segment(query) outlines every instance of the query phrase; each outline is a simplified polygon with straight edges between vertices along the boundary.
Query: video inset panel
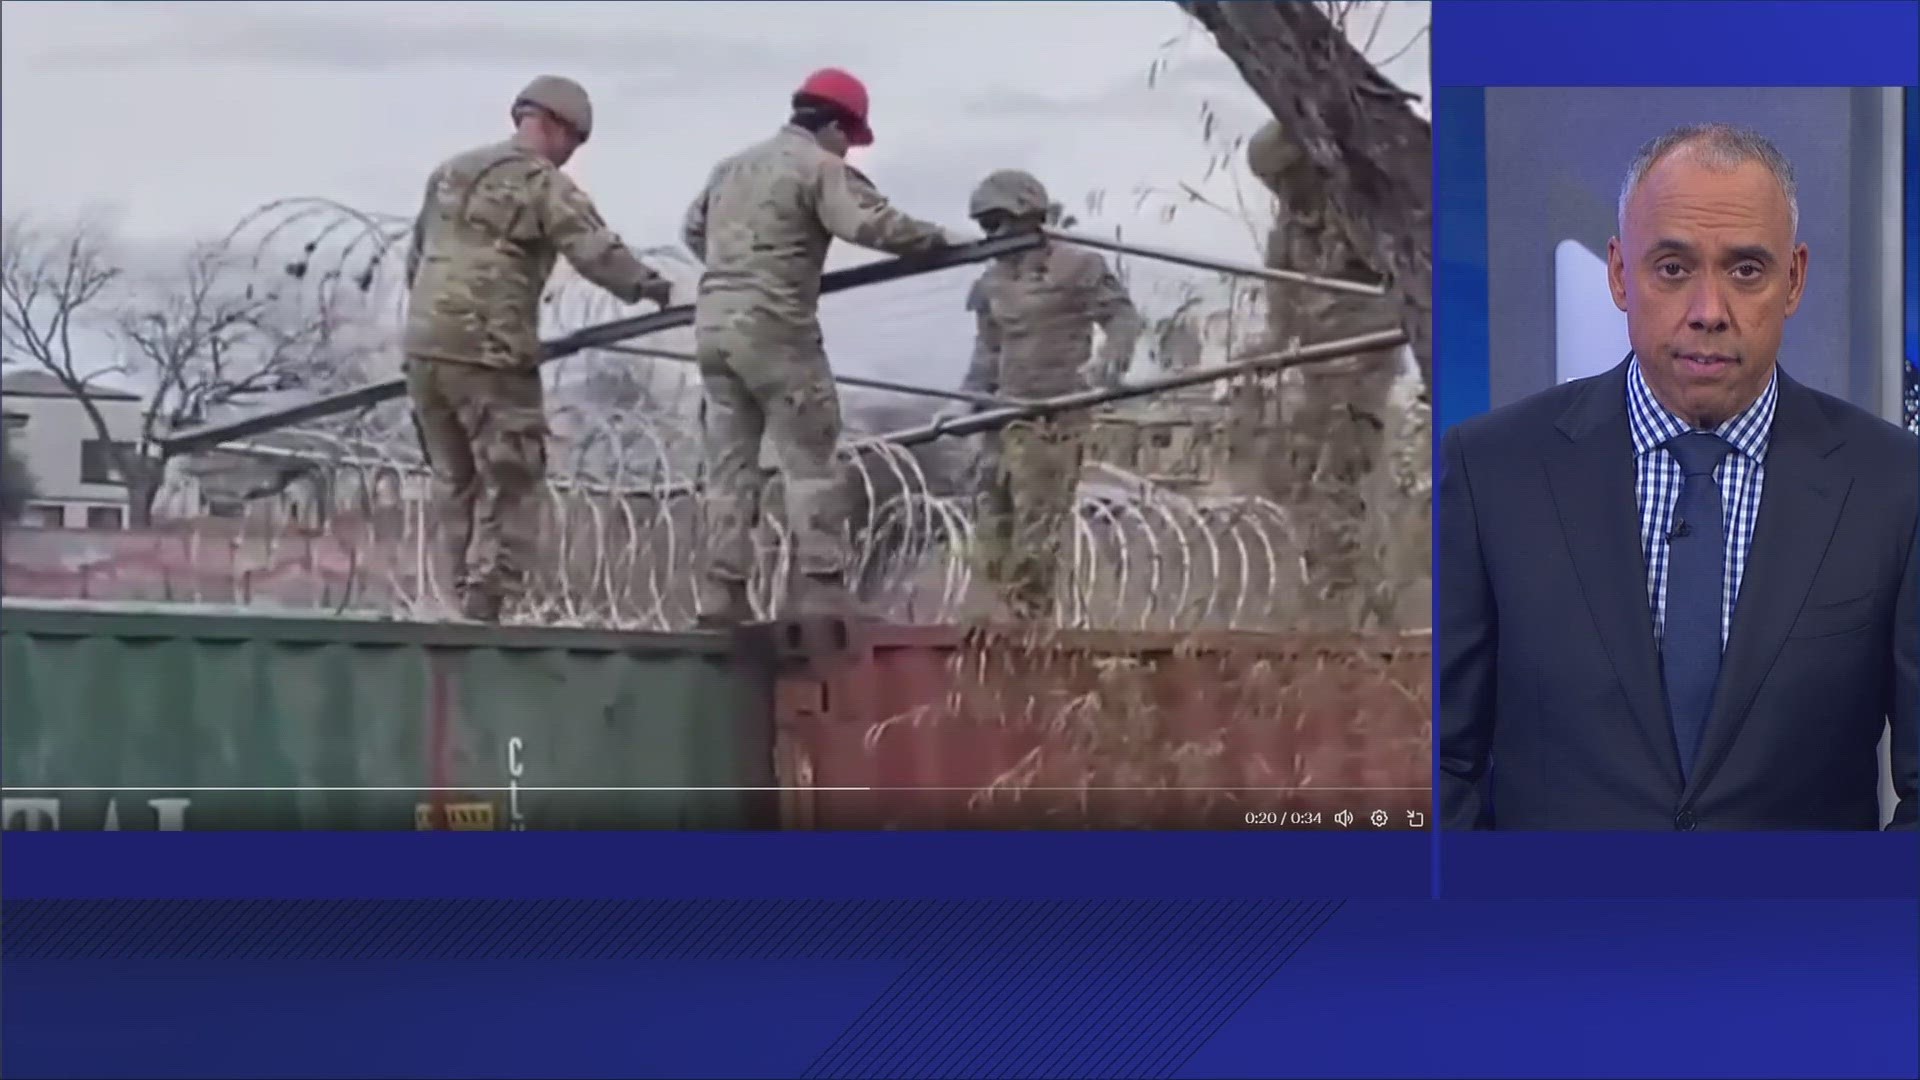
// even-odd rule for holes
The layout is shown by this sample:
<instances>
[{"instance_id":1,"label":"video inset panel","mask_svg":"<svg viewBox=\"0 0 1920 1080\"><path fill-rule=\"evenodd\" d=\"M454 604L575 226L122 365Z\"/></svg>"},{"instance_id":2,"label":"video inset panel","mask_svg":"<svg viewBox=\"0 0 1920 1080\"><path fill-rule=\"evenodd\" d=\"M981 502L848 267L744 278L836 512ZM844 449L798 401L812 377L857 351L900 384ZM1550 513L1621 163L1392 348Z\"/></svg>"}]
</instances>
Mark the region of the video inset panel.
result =
<instances>
[{"instance_id":1,"label":"video inset panel","mask_svg":"<svg viewBox=\"0 0 1920 1080\"><path fill-rule=\"evenodd\" d=\"M1489 411L1450 426L1439 451L1436 617L1441 820L1450 830L1866 830L1913 826L1920 731L1920 566L1914 552L1920 442L1902 420L1911 366L1903 351L1904 107L1898 88L1525 88L1484 91Z\"/></svg>"},{"instance_id":2,"label":"video inset panel","mask_svg":"<svg viewBox=\"0 0 1920 1080\"><path fill-rule=\"evenodd\" d=\"M594 16L599 59L500 75L487 41L553 40L521 16L432 38L382 8L340 8L311 24L387 58L404 91L370 92L361 68L221 16L143 11L152 39L201 59L140 94L92 94L128 23L86 7L9 7L8 100L72 100L57 128L31 110L8 116L6 296L24 326L87 329L8 336L2 827L13 829L1288 829L1371 834L1431 827L1431 171L1427 3L1267 7L954 5L915 6L912 51L878 9L815 12L772 54L696 46L739 33L741 9L691 3ZM220 98L249 107L246 171L144 140L174 113ZM141 158L47 168L38 152L80 126ZM636 76L631 34L675 53ZM807 43L823 24L850 50L833 66ZM464 75L407 72L424 48ZM1315 120L1282 104L1302 92L1325 98ZM258 52L304 78L259 80Z\"/></svg>"}]
</instances>

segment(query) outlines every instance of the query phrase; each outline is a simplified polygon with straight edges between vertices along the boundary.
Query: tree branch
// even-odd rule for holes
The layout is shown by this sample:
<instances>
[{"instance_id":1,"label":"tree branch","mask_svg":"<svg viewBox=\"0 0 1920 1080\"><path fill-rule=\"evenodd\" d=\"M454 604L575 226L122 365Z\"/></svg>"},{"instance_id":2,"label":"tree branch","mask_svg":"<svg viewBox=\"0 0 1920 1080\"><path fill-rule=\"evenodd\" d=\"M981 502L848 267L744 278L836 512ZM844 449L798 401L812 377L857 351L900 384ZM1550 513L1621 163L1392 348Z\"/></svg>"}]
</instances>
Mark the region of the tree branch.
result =
<instances>
[{"instance_id":1,"label":"tree branch","mask_svg":"<svg viewBox=\"0 0 1920 1080\"><path fill-rule=\"evenodd\" d=\"M8 220L0 263L0 336L9 358L29 362L52 374L79 403L129 488L130 516L136 528L147 524L165 466L151 450L163 431L222 404L324 378L336 360L334 312L310 312L250 283L250 267L220 243L192 248L177 271L109 292L109 287L126 284L98 227L83 221L69 230L47 229L21 218ZM119 374L146 391L136 432L113 431L98 404L102 378ZM120 354L112 360L85 354L76 331L97 327L110 335Z\"/></svg>"},{"instance_id":2,"label":"tree branch","mask_svg":"<svg viewBox=\"0 0 1920 1080\"><path fill-rule=\"evenodd\" d=\"M1285 198L1284 188L1313 189L1358 253L1386 280L1398 301L1425 383L1431 393L1431 134L1429 125L1406 104L1410 96L1385 80L1318 5L1270 0L1179 0L1180 6L1208 31L1274 116L1274 133L1288 150L1285 176L1261 175L1261 179Z\"/></svg>"}]
</instances>

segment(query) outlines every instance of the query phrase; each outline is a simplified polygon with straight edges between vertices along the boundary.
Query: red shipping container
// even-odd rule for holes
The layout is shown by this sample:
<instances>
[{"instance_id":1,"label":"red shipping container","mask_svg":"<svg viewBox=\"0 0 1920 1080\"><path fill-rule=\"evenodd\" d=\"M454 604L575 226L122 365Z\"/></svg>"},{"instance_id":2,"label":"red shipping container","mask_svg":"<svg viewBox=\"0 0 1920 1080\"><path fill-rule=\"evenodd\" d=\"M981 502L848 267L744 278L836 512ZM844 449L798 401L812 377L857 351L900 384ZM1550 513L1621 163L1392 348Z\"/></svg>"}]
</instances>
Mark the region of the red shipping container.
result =
<instances>
[{"instance_id":1,"label":"red shipping container","mask_svg":"<svg viewBox=\"0 0 1920 1080\"><path fill-rule=\"evenodd\" d=\"M1175 634L792 623L779 627L776 768L787 793L783 819L795 828L1312 828L1365 830L1425 827L1431 803L1431 634L1346 635Z\"/></svg>"}]
</instances>

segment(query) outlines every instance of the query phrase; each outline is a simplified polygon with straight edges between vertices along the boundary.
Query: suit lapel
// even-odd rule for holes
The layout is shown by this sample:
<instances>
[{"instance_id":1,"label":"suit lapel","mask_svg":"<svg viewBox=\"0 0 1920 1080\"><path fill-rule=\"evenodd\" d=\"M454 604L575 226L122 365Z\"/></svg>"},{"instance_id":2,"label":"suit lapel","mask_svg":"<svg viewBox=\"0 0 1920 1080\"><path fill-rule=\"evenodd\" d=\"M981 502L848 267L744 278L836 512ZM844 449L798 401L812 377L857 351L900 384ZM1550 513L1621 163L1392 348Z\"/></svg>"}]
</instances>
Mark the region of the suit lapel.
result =
<instances>
[{"instance_id":1,"label":"suit lapel","mask_svg":"<svg viewBox=\"0 0 1920 1080\"><path fill-rule=\"evenodd\" d=\"M1677 781L1680 771L1666 710L1647 594L1647 571L1641 549L1640 523L1635 492L1635 462L1626 404L1627 361L1588 384L1557 424L1566 441L1555 446L1545 461L1553 500L1584 596L1613 669L1623 686L1634 720L1652 752Z\"/></svg>"},{"instance_id":2,"label":"suit lapel","mask_svg":"<svg viewBox=\"0 0 1920 1080\"><path fill-rule=\"evenodd\" d=\"M1779 377L1776 411L1765 460L1765 474L1754 538L1744 570L1714 701L1703 733L1698 763L1685 793L1688 800L1718 771L1745 720L1749 708L1799 612L1828 547L1852 479L1831 456L1842 440L1821 411L1812 392L1787 378L1783 370Z\"/></svg>"}]
</instances>

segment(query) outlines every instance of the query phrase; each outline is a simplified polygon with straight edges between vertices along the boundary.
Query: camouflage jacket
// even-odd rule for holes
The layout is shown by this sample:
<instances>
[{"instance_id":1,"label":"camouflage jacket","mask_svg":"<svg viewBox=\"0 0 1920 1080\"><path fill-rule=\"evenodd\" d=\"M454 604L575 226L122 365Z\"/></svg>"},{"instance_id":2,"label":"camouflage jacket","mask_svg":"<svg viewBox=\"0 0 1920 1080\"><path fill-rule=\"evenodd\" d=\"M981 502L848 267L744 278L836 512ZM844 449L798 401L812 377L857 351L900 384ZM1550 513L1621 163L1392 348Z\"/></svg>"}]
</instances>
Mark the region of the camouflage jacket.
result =
<instances>
[{"instance_id":1,"label":"camouflage jacket","mask_svg":"<svg viewBox=\"0 0 1920 1080\"><path fill-rule=\"evenodd\" d=\"M1284 339L1296 337L1308 342L1335 339L1399 324L1399 317L1393 300L1325 290L1294 283L1270 283L1266 288L1269 313ZM1283 203L1269 238L1268 263L1292 270L1362 282L1378 283L1382 278L1356 250L1334 214L1328 209ZM1309 379L1342 372L1360 361L1344 360L1309 367L1303 374Z\"/></svg>"},{"instance_id":2,"label":"camouflage jacket","mask_svg":"<svg viewBox=\"0 0 1920 1080\"><path fill-rule=\"evenodd\" d=\"M966 304L976 317L976 336L972 362L962 387L972 392L1027 398L1054 396L1087 388L1093 325L1099 325L1107 337L1092 382L1113 385L1124 375L1144 324L1134 305L1104 259L1092 252L1057 244L1050 244L993 263L975 283Z\"/></svg>"},{"instance_id":3,"label":"camouflage jacket","mask_svg":"<svg viewBox=\"0 0 1920 1080\"><path fill-rule=\"evenodd\" d=\"M1331 210L1324 207L1312 207L1287 203L1282 205L1277 221L1278 235L1283 238L1278 250L1270 250L1270 255L1281 259L1281 267L1299 272L1343 278L1360 282L1377 282L1381 277L1357 250Z\"/></svg>"},{"instance_id":4,"label":"camouflage jacket","mask_svg":"<svg viewBox=\"0 0 1920 1080\"><path fill-rule=\"evenodd\" d=\"M820 146L811 133L789 124L772 137L720 162L686 212L681 236L688 250L706 265L699 286L696 326L709 329L735 325L746 315L804 332L816 330L820 276L833 238L895 255L930 252L947 246L945 229L895 210L863 175Z\"/></svg>"},{"instance_id":5,"label":"camouflage jacket","mask_svg":"<svg viewBox=\"0 0 1920 1080\"><path fill-rule=\"evenodd\" d=\"M557 256L563 255L582 276L630 304L639 300L641 287L656 277L603 222L590 198L556 167L512 139L460 154L439 166L431 175L415 225L406 270L410 290L403 346L408 355L510 368L537 366L540 358L538 335L539 305Z\"/></svg>"}]
</instances>

